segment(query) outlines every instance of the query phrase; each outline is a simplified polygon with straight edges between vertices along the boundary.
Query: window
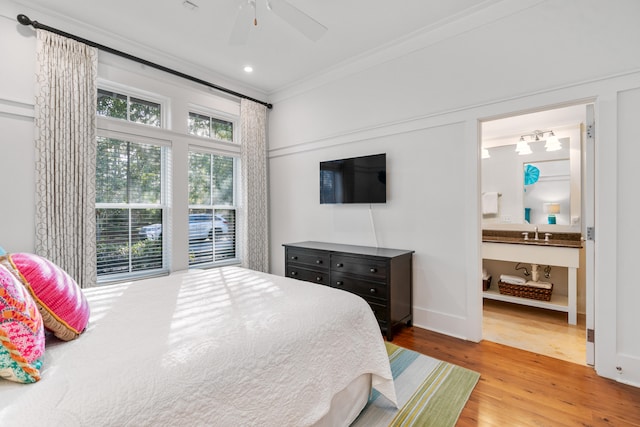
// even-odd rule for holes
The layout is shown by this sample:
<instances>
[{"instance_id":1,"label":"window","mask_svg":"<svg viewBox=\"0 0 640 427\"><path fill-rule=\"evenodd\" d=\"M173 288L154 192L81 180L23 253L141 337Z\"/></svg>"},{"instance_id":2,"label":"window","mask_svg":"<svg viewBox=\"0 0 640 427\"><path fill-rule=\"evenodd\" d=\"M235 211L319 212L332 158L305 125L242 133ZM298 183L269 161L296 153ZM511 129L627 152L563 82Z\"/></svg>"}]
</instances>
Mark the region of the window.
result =
<instances>
[{"instance_id":1,"label":"window","mask_svg":"<svg viewBox=\"0 0 640 427\"><path fill-rule=\"evenodd\" d=\"M236 160L232 157L218 155L204 152L189 151L189 265L195 265L218 262L236 258L236 225L235 186Z\"/></svg>"},{"instance_id":2,"label":"window","mask_svg":"<svg viewBox=\"0 0 640 427\"><path fill-rule=\"evenodd\" d=\"M98 282L102 284L162 274L195 266L199 268L238 263L236 224L242 213L236 203L240 147L233 132L238 119L238 105L232 102L220 102L219 97L188 87L180 91L156 81L147 84L138 80L137 75L130 80L142 86L130 86L125 72L123 81L100 81L97 97L98 148L96 178L97 191L96 198ZM179 122L190 127L188 131L172 129L171 125ZM197 98L199 105L188 103ZM173 248L180 248L178 253L172 253ZM174 165L173 159L179 159L180 163Z\"/></svg>"},{"instance_id":3,"label":"window","mask_svg":"<svg viewBox=\"0 0 640 427\"><path fill-rule=\"evenodd\" d=\"M225 141L233 142L233 122L220 119L201 114L189 112L188 129L190 134Z\"/></svg>"},{"instance_id":4,"label":"window","mask_svg":"<svg viewBox=\"0 0 640 427\"><path fill-rule=\"evenodd\" d=\"M97 106L97 114L102 116L120 119L143 124L159 127L161 126L161 104L110 91L103 89L98 89Z\"/></svg>"},{"instance_id":5,"label":"window","mask_svg":"<svg viewBox=\"0 0 640 427\"><path fill-rule=\"evenodd\" d=\"M161 146L105 137L98 137L97 145L96 190L97 258L98 277L155 271L163 269L166 263L163 249L164 213L166 206L164 198L164 167L168 153L167 148Z\"/></svg>"}]
</instances>

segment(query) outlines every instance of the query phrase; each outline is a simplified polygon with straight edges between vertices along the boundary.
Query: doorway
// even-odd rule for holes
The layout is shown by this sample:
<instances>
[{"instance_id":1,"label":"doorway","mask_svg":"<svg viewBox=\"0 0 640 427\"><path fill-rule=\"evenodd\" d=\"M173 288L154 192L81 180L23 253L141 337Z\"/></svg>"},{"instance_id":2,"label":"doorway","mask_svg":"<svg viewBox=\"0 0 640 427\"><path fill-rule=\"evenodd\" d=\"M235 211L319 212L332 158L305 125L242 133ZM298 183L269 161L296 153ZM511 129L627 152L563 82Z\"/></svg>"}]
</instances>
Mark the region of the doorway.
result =
<instances>
[{"instance_id":1,"label":"doorway","mask_svg":"<svg viewBox=\"0 0 640 427\"><path fill-rule=\"evenodd\" d=\"M583 103L481 121L482 160L481 167L483 202L485 193L498 201L489 209L482 205L482 233L505 235L516 240L515 244L535 244L539 242L519 242L521 232L526 232L550 236L552 241L570 235L582 240L579 251L579 267L575 269L549 265L539 266L524 259L519 262L483 258L483 276L491 279L491 288L483 293L483 339L581 364L593 364L593 346L588 344L588 330L593 318L593 280L592 271L593 249L585 240L587 226L593 224L593 156L593 139L589 140L587 127L593 121L593 104ZM504 296L497 285L501 277L514 277L534 286L551 283L553 287L550 302L533 301L529 298ZM544 172L553 163L570 165L567 170ZM535 268L537 274L540 267L545 275L535 280L530 275ZM577 315L577 322L570 322L572 309ZM535 171L535 180L526 175Z\"/></svg>"}]
</instances>

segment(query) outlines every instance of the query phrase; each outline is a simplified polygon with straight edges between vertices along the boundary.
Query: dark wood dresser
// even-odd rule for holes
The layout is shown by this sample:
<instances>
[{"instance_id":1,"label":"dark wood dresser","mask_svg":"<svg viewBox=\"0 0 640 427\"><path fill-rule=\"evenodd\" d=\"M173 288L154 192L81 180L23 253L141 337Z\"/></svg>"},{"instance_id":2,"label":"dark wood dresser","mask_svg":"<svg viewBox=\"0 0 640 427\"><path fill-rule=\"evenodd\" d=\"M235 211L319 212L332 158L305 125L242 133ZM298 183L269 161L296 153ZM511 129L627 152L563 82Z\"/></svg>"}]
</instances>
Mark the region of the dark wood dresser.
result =
<instances>
[{"instance_id":1,"label":"dark wood dresser","mask_svg":"<svg viewBox=\"0 0 640 427\"><path fill-rule=\"evenodd\" d=\"M412 250L403 250L347 245L308 241L297 243L285 244L285 276L342 289L361 296L369 303L387 340L392 341L394 328L403 324L411 326L412 320Z\"/></svg>"}]
</instances>

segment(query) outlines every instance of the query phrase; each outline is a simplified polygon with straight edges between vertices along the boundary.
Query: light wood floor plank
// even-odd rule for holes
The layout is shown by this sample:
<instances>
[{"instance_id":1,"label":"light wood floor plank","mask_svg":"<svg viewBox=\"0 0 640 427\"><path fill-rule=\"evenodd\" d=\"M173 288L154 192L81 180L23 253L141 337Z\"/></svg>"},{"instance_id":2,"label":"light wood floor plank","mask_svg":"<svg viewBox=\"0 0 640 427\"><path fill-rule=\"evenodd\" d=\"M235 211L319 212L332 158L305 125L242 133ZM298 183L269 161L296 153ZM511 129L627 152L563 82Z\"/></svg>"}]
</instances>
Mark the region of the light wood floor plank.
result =
<instances>
[{"instance_id":1,"label":"light wood floor plank","mask_svg":"<svg viewBox=\"0 0 640 427\"><path fill-rule=\"evenodd\" d=\"M465 341L415 327L401 329L394 337L393 343L433 357L477 371L481 377L459 419L458 426L612 426L640 426L640 389L600 377L595 372L593 368L487 341L476 343Z\"/></svg>"}]
</instances>

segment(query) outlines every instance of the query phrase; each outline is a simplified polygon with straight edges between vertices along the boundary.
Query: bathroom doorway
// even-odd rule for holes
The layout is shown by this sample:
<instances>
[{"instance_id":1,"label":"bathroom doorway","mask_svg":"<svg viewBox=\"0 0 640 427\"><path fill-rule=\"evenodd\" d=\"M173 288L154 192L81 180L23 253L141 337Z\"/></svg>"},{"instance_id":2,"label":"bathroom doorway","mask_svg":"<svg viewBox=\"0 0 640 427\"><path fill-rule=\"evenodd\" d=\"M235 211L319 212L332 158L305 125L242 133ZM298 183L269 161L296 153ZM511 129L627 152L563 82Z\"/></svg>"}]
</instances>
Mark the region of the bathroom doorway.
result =
<instances>
[{"instance_id":1,"label":"bathroom doorway","mask_svg":"<svg viewBox=\"0 0 640 427\"><path fill-rule=\"evenodd\" d=\"M589 126L593 125L593 103L581 103L481 121L482 160L481 168L483 200L482 213L483 249L488 244L494 251L497 238L512 245L543 246L532 250L545 250L544 246L563 246L564 242L556 240L568 238L580 240L571 242L576 264L538 265L535 260L539 253L534 252L530 260L524 251L521 258L483 257L483 276L491 281L487 290L483 292L483 339L582 364L594 365L594 348L587 330L593 329L593 244L587 240L587 228L593 225L593 136ZM541 297L525 298L526 292L516 291L516 296L507 295L513 288L498 285L501 276L529 286L552 286L552 290ZM531 240L527 241L522 233L529 233Z\"/></svg>"}]
</instances>

